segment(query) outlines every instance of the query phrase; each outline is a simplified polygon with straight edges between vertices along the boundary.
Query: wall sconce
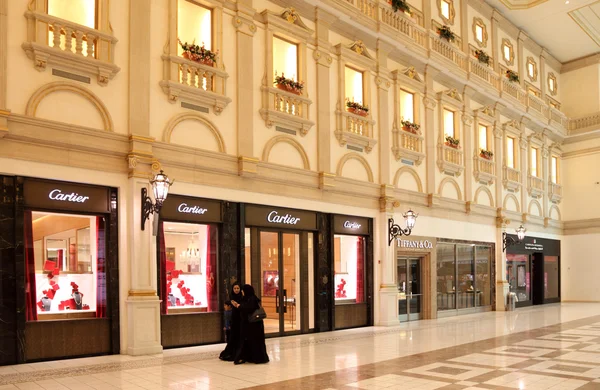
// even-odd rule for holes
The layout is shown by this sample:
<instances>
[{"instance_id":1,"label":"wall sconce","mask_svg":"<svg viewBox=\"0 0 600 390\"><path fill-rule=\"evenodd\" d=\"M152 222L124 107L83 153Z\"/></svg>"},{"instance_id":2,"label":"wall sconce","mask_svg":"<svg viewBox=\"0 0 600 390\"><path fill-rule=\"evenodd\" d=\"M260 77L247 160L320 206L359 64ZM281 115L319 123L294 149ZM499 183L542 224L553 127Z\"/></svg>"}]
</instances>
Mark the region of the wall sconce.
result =
<instances>
[{"instance_id":1,"label":"wall sconce","mask_svg":"<svg viewBox=\"0 0 600 390\"><path fill-rule=\"evenodd\" d=\"M522 242L525 237L525 235L526 229L522 226L524 225L520 225L516 230L517 236L518 239L516 240L512 237L508 237L506 232L504 230L503 235L503 252L505 252L508 247L519 244Z\"/></svg>"},{"instance_id":2,"label":"wall sconce","mask_svg":"<svg viewBox=\"0 0 600 390\"><path fill-rule=\"evenodd\" d=\"M150 215L153 213L159 214L162 207L163 203L167 198L170 186L175 182L171 181L165 173L161 170L150 182L154 194L155 202L154 204L149 196L148 196L146 188L142 188L142 202L141 229L145 231L145 221L149 219Z\"/></svg>"},{"instance_id":3,"label":"wall sconce","mask_svg":"<svg viewBox=\"0 0 600 390\"><path fill-rule=\"evenodd\" d=\"M394 223L394 218L388 218L389 232L389 240L388 245L390 245L395 238L403 235L408 236L412 233L411 232L415 225L418 214L414 213L410 208L403 216L406 221L406 228L403 228L398 225Z\"/></svg>"}]
</instances>

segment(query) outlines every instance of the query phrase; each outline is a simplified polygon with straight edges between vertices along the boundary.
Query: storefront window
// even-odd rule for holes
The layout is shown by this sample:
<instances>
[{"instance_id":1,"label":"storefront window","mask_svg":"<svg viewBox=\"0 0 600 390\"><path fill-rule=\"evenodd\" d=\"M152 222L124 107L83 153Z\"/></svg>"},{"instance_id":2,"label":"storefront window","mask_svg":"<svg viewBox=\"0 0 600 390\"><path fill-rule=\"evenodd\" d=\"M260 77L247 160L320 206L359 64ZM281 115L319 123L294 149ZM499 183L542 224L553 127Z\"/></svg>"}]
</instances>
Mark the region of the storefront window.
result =
<instances>
[{"instance_id":1,"label":"storefront window","mask_svg":"<svg viewBox=\"0 0 600 390\"><path fill-rule=\"evenodd\" d=\"M458 259L457 263L458 271L458 308L461 309L474 307L474 275L475 271L473 253L473 246L469 245L457 245L457 251Z\"/></svg>"},{"instance_id":2,"label":"storefront window","mask_svg":"<svg viewBox=\"0 0 600 390\"><path fill-rule=\"evenodd\" d=\"M491 305L491 268L490 264L491 254L491 247L485 246L477 246L475 250L475 263L476 273L475 271L476 279L475 286L476 290L475 297L475 306L487 306Z\"/></svg>"},{"instance_id":3,"label":"storefront window","mask_svg":"<svg viewBox=\"0 0 600 390\"><path fill-rule=\"evenodd\" d=\"M364 286L365 277L364 273L365 267L365 238L360 236L334 235L334 242L335 287L335 300L337 304L352 302L360 303L364 302L365 289Z\"/></svg>"},{"instance_id":4,"label":"storefront window","mask_svg":"<svg viewBox=\"0 0 600 390\"><path fill-rule=\"evenodd\" d=\"M456 308L455 303L455 262L454 245L448 244L438 244L437 249L437 300L438 310L448 310Z\"/></svg>"},{"instance_id":5,"label":"storefront window","mask_svg":"<svg viewBox=\"0 0 600 390\"><path fill-rule=\"evenodd\" d=\"M559 298L559 264L558 257L554 256L544 256L544 278L545 290L544 299Z\"/></svg>"},{"instance_id":6,"label":"storefront window","mask_svg":"<svg viewBox=\"0 0 600 390\"><path fill-rule=\"evenodd\" d=\"M509 283L510 292L516 293L518 302L527 301L531 300L530 289L531 284L530 281L530 270L529 257L526 255L506 254L507 262L507 279Z\"/></svg>"},{"instance_id":7,"label":"storefront window","mask_svg":"<svg viewBox=\"0 0 600 390\"><path fill-rule=\"evenodd\" d=\"M106 317L105 230L105 219L101 216L96 216L26 211L24 221L27 293L26 294L27 308L26 317L28 321L66 319L66 313L72 313L68 318Z\"/></svg>"},{"instance_id":8,"label":"storefront window","mask_svg":"<svg viewBox=\"0 0 600 390\"><path fill-rule=\"evenodd\" d=\"M216 285L217 279L218 228L214 225L172 222L163 222L162 227L159 231L159 245L161 269L161 295L163 299L163 314L175 314L195 312L206 312L219 311Z\"/></svg>"}]
</instances>

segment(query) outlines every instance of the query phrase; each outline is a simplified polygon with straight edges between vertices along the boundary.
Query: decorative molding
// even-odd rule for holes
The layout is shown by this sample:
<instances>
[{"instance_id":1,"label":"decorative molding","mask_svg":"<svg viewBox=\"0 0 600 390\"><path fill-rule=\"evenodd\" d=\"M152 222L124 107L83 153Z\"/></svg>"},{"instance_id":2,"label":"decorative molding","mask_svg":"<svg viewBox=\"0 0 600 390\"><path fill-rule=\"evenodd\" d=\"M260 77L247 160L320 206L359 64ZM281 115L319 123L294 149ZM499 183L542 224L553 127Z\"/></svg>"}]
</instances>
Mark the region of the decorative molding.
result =
<instances>
[{"instance_id":1,"label":"decorative molding","mask_svg":"<svg viewBox=\"0 0 600 390\"><path fill-rule=\"evenodd\" d=\"M69 92L77 94L90 102L97 110L103 122L104 130L114 132L114 126L109 112L107 108L100 99L92 92L78 84L72 82L62 81L57 81L42 86L31 96L26 106L25 115L32 117L36 117L38 107L42 100L46 98L49 95L56 92Z\"/></svg>"},{"instance_id":2,"label":"decorative molding","mask_svg":"<svg viewBox=\"0 0 600 390\"><path fill-rule=\"evenodd\" d=\"M454 24L456 13L454 5L454 0L435 0L437 5L439 16L445 24L450 25L454 25ZM449 13L448 17L444 16L442 10L442 2L448 3Z\"/></svg>"},{"instance_id":3,"label":"decorative molding","mask_svg":"<svg viewBox=\"0 0 600 390\"><path fill-rule=\"evenodd\" d=\"M528 210L528 214L531 216L536 216L532 211L533 207L535 206L539 212L537 216L539 217L543 217L543 209L541 205L538 200L534 199L531 199L529 205Z\"/></svg>"},{"instance_id":4,"label":"decorative molding","mask_svg":"<svg viewBox=\"0 0 600 390\"><path fill-rule=\"evenodd\" d=\"M219 152L226 153L226 146L223 138L216 125L215 125L209 120L203 116L199 114L195 113L189 113L185 112L177 115L170 120L165 127L163 134L163 140L167 143L171 143L172 134L176 128L179 124L185 121L195 121L200 123L210 130L216 140L219 147Z\"/></svg>"},{"instance_id":5,"label":"decorative molding","mask_svg":"<svg viewBox=\"0 0 600 390\"><path fill-rule=\"evenodd\" d=\"M513 44L511 43L509 39L505 38L502 39L501 48L501 57L508 66L513 66L514 64L515 55L514 50ZM505 47L508 47L509 51L509 56L510 57L506 58Z\"/></svg>"},{"instance_id":6,"label":"decorative molding","mask_svg":"<svg viewBox=\"0 0 600 390\"><path fill-rule=\"evenodd\" d=\"M368 177L368 181L372 183L374 182L374 176L371 168L367 160L359 154L350 152L346 154L339 160L336 171L336 175L339 177L344 177L342 174L343 168L347 162L351 160L355 160L359 162L364 167Z\"/></svg>"},{"instance_id":7,"label":"decorative molding","mask_svg":"<svg viewBox=\"0 0 600 390\"><path fill-rule=\"evenodd\" d=\"M490 202L490 207L495 207L495 204L493 195L489 188L485 186L480 186L476 191L474 196L474 200L476 204L480 204L478 201L479 197L481 193L485 193L487 195Z\"/></svg>"},{"instance_id":8,"label":"decorative molding","mask_svg":"<svg viewBox=\"0 0 600 390\"><path fill-rule=\"evenodd\" d=\"M455 179L450 177L445 177L440 183L438 189L438 195L443 198L442 192L444 188L447 184L450 184L456 189L458 197L457 201L462 201L463 197L461 189L459 185Z\"/></svg>"},{"instance_id":9,"label":"decorative molding","mask_svg":"<svg viewBox=\"0 0 600 390\"><path fill-rule=\"evenodd\" d=\"M500 0L505 6L511 10L519 10L532 8L536 6L544 3L548 1L549 0Z\"/></svg>"},{"instance_id":10,"label":"decorative molding","mask_svg":"<svg viewBox=\"0 0 600 390\"><path fill-rule=\"evenodd\" d=\"M291 145L298 152L302 159L304 168L306 170L310 170L310 164L308 156L306 152L300 143L292 137L285 135L280 135L272 138L265 144L262 155L262 161L268 162L271 151L275 145L281 143L285 143Z\"/></svg>"},{"instance_id":11,"label":"decorative molding","mask_svg":"<svg viewBox=\"0 0 600 390\"><path fill-rule=\"evenodd\" d=\"M487 47L488 37L487 27L484 22L480 17L473 17L472 30L474 39L477 44L480 48L485 48ZM482 39L480 42L477 38L477 27L481 27L482 31Z\"/></svg>"},{"instance_id":12,"label":"decorative molding","mask_svg":"<svg viewBox=\"0 0 600 390\"><path fill-rule=\"evenodd\" d=\"M516 213L521 213L521 206L519 201L517 197L513 194L506 194L504 199L502 208L508 211L507 204L508 200L511 199L514 201L517 207Z\"/></svg>"},{"instance_id":13,"label":"decorative molding","mask_svg":"<svg viewBox=\"0 0 600 390\"><path fill-rule=\"evenodd\" d=\"M530 81L534 82L537 81L538 75L538 67L533 57L529 56L528 55L526 62L526 73ZM530 71L530 66L532 69L532 71Z\"/></svg>"},{"instance_id":14,"label":"decorative molding","mask_svg":"<svg viewBox=\"0 0 600 390\"><path fill-rule=\"evenodd\" d=\"M299 13L292 7L288 7L290 8L285 8L281 14L281 18L285 20L289 23L295 25L296 25L306 30L309 30L308 26L304 23L300 17Z\"/></svg>"},{"instance_id":15,"label":"decorative molding","mask_svg":"<svg viewBox=\"0 0 600 390\"><path fill-rule=\"evenodd\" d=\"M548 89L550 92L552 96L556 96L558 92L558 83L556 77L552 71L548 75L547 81ZM553 85L554 87L551 86Z\"/></svg>"},{"instance_id":16,"label":"decorative molding","mask_svg":"<svg viewBox=\"0 0 600 390\"><path fill-rule=\"evenodd\" d=\"M401 188L399 187L399 183L400 177L404 174L408 174L412 176L414 178L417 185L418 191L419 193L423 193L423 185L421 180L417 172L412 168L406 166L398 169L394 177L394 182L393 182L396 188Z\"/></svg>"}]
</instances>

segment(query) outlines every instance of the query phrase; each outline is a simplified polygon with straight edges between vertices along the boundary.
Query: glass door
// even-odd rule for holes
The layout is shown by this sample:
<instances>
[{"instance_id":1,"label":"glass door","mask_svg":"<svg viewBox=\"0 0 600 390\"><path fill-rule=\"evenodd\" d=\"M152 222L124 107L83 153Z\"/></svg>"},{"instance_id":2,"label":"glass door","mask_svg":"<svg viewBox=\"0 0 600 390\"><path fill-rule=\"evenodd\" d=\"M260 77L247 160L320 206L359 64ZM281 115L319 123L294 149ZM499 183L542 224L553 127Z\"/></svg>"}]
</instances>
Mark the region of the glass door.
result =
<instances>
[{"instance_id":1,"label":"glass door","mask_svg":"<svg viewBox=\"0 0 600 390\"><path fill-rule=\"evenodd\" d=\"M421 300L422 296L421 285L421 266L420 259L416 258L398 258L397 263L398 300L399 318L401 322L416 320L421 319Z\"/></svg>"},{"instance_id":2,"label":"glass door","mask_svg":"<svg viewBox=\"0 0 600 390\"><path fill-rule=\"evenodd\" d=\"M262 303L268 317L264 320L265 334L280 335L286 333L300 332L300 295L300 235L295 233L289 233L260 231L260 258L262 279L261 283Z\"/></svg>"}]
</instances>

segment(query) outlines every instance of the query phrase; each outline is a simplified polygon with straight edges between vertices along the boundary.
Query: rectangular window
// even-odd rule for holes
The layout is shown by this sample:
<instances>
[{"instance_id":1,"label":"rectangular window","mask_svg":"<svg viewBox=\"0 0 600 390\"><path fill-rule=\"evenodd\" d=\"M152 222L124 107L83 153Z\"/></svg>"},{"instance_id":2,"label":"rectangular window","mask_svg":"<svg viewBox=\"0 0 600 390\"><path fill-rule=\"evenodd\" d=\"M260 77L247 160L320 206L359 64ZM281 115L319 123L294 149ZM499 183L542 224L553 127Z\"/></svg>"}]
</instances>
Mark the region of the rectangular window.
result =
<instances>
[{"instance_id":1,"label":"rectangular window","mask_svg":"<svg viewBox=\"0 0 600 390\"><path fill-rule=\"evenodd\" d=\"M194 2L187 0L178 0L178 10L177 31L178 37L182 42L191 44L193 42L199 46L204 46L207 50L212 50L212 11ZM178 49L178 55L182 55L183 51L180 46Z\"/></svg>"},{"instance_id":2,"label":"rectangular window","mask_svg":"<svg viewBox=\"0 0 600 390\"><path fill-rule=\"evenodd\" d=\"M444 0L440 0L441 2L441 12L443 16L447 19L450 19L450 4L449 2Z\"/></svg>"},{"instance_id":3,"label":"rectangular window","mask_svg":"<svg viewBox=\"0 0 600 390\"><path fill-rule=\"evenodd\" d=\"M277 37L273 37L273 69L276 75L283 76L289 79L293 79L295 81L300 81L298 78L298 46L283 39Z\"/></svg>"},{"instance_id":4,"label":"rectangular window","mask_svg":"<svg viewBox=\"0 0 600 390\"><path fill-rule=\"evenodd\" d=\"M503 54L504 58L506 61L510 61L511 57L511 50L509 46L507 45L503 45Z\"/></svg>"},{"instance_id":5,"label":"rectangular window","mask_svg":"<svg viewBox=\"0 0 600 390\"><path fill-rule=\"evenodd\" d=\"M531 148L531 175L535 177L538 177L538 168L537 170L538 162L538 150L535 148Z\"/></svg>"},{"instance_id":6,"label":"rectangular window","mask_svg":"<svg viewBox=\"0 0 600 390\"><path fill-rule=\"evenodd\" d=\"M535 67L533 63L528 63L528 74L530 78L533 78L535 74Z\"/></svg>"},{"instance_id":7,"label":"rectangular window","mask_svg":"<svg viewBox=\"0 0 600 390\"><path fill-rule=\"evenodd\" d=\"M363 73L354 69L350 67L346 66L345 69L345 95L346 100L363 104L364 100L363 85Z\"/></svg>"},{"instance_id":8,"label":"rectangular window","mask_svg":"<svg viewBox=\"0 0 600 390\"><path fill-rule=\"evenodd\" d=\"M453 112L449 110L445 109L443 110L443 114L444 132L445 136L452 136L450 137L456 138L455 133L455 127L454 112Z\"/></svg>"},{"instance_id":9,"label":"rectangular window","mask_svg":"<svg viewBox=\"0 0 600 390\"><path fill-rule=\"evenodd\" d=\"M517 301L520 302L531 300L531 293L530 289L531 285L530 274L530 264L528 255L524 255L506 254L507 262L507 278L509 285L509 291L514 292L517 296Z\"/></svg>"},{"instance_id":10,"label":"rectangular window","mask_svg":"<svg viewBox=\"0 0 600 390\"><path fill-rule=\"evenodd\" d=\"M456 288L455 275L455 255L454 250L455 246L450 244L437 244L437 306L439 311L454 309L456 308L455 295Z\"/></svg>"},{"instance_id":11,"label":"rectangular window","mask_svg":"<svg viewBox=\"0 0 600 390\"><path fill-rule=\"evenodd\" d=\"M161 296L163 296L163 314L178 314L196 312L211 312L221 310L217 306L218 299L216 287L218 256L218 229L216 225L168 222L163 222L163 226L160 232L159 243L161 270Z\"/></svg>"},{"instance_id":12,"label":"rectangular window","mask_svg":"<svg viewBox=\"0 0 600 390\"><path fill-rule=\"evenodd\" d=\"M479 42L483 42L484 32L484 30L482 26L478 25L475 26L476 36L476 40Z\"/></svg>"},{"instance_id":13,"label":"rectangular window","mask_svg":"<svg viewBox=\"0 0 600 390\"><path fill-rule=\"evenodd\" d=\"M476 288L475 295L475 306L487 306L491 305L491 252L491 247L485 246L478 246L475 248L476 252L475 264L476 270L476 279L475 284Z\"/></svg>"},{"instance_id":14,"label":"rectangular window","mask_svg":"<svg viewBox=\"0 0 600 390\"><path fill-rule=\"evenodd\" d=\"M487 130L488 130L486 126L480 125L479 128L479 148L485 150L490 150L488 149Z\"/></svg>"},{"instance_id":15,"label":"rectangular window","mask_svg":"<svg viewBox=\"0 0 600 390\"><path fill-rule=\"evenodd\" d=\"M101 216L51 213L34 211L25 211L26 276L30 292L27 293L27 321L66 319L60 316L70 313L69 318L106 317L106 310L105 219Z\"/></svg>"},{"instance_id":16,"label":"rectangular window","mask_svg":"<svg viewBox=\"0 0 600 390\"><path fill-rule=\"evenodd\" d=\"M91 28L96 28L96 0L48 0L48 14L66 20Z\"/></svg>"},{"instance_id":17,"label":"rectangular window","mask_svg":"<svg viewBox=\"0 0 600 390\"><path fill-rule=\"evenodd\" d=\"M553 156L551 159L551 177L552 183L558 184L558 158Z\"/></svg>"},{"instance_id":18,"label":"rectangular window","mask_svg":"<svg viewBox=\"0 0 600 390\"><path fill-rule=\"evenodd\" d=\"M364 302L365 290L365 238L360 236L334 235L334 260L335 282L335 298L336 304L343 303L360 303Z\"/></svg>"},{"instance_id":19,"label":"rectangular window","mask_svg":"<svg viewBox=\"0 0 600 390\"><path fill-rule=\"evenodd\" d=\"M401 117L404 120L409 121L415 123L415 113L414 98L414 94L404 90L400 90L400 105Z\"/></svg>"},{"instance_id":20,"label":"rectangular window","mask_svg":"<svg viewBox=\"0 0 600 390\"><path fill-rule=\"evenodd\" d=\"M507 141L507 155L506 157L507 167L515 169L515 152L514 148L515 146L515 142L514 138L508 136Z\"/></svg>"},{"instance_id":21,"label":"rectangular window","mask_svg":"<svg viewBox=\"0 0 600 390\"><path fill-rule=\"evenodd\" d=\"M462 309L474 307L475 289L474 283L475 279L474 247L470 245L457 245L457 249L458 287L458 309Z\"/></svg>"}]
</instances>

